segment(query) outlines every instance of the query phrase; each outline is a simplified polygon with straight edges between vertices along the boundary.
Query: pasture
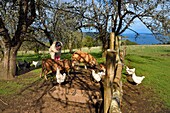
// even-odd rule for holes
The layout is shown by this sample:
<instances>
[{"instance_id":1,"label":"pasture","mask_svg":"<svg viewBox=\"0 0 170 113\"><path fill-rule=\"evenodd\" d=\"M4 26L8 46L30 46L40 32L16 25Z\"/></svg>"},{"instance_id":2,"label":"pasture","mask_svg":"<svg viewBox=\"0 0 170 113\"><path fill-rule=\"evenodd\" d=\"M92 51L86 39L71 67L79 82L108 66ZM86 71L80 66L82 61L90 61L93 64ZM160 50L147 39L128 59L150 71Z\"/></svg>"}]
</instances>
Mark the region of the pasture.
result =
<instances>
[{"instance_id":1,"label":"pasture","mask_svg":"<svg viewBox=\"0 0 170 113\"><path fill-rule=\"evenodd\" d=\"M146 45L132 45L127 47L126 55L124 64L132 68L136 68L136 74L139 76L145 76L145 78L141 84L137 86L132 84L127 81L125 71L125 67L122 72L123 90L124 92L122 109L123 113L133 112L140 113L142 109L144 113L145 112L166 112L170 111L170 91L169 86L170 74L169 76L170 70L169 71L170 63L170 46ZM39 74L41 73L41 67L37 68L30 67L32 68L21 75L17 76L16 79L9 81L0 81L0 111L11 112L17 112L17 107L21 112L30 109L36 112L36 108L41 109L41 111L48 112L56 106L61 107L54 110L60 109L60 112L70 112L74 109L75 112L87 109L83 107L78 108L72 105L72 107L66 107L67 105L45 96L49 89L56 85L52 76L47 82L43 78L39 78ZM43 53L36 55L32 53L24 54L19 53L17 59L20 60L32 61L33 60L38 60L49 57L48 53ZM90 48L92 49L84 48L81 50L88 52L96 58L99 63L105 62L105 58L102 58L100 47ZM66 51L63 51L62 54L61 59L65 58L70 59L72 55ZM62 104L64 106L61 109Z\"/></svg>"},{"instance_id":2,"label":"pasture","mask_svg":"<svg viewBox=\"0 0 170 113\"><path fill-rule=\"evenodd\" d=\"M127 52L125 64L131 66L132 68L135 67L137 75L142 76L142 75L146 77L144 81L143 80L143 85L151 89L158 95L159 95L160 99L163 100L165 105L169 108L170 108L170 86L169 82L170 78L170 69L169 71L170 63L170 46L168 45L159 45L161 46L155 45L142 45L138 46L130 46L127 48Z\"/></svg>"}]
</instances>

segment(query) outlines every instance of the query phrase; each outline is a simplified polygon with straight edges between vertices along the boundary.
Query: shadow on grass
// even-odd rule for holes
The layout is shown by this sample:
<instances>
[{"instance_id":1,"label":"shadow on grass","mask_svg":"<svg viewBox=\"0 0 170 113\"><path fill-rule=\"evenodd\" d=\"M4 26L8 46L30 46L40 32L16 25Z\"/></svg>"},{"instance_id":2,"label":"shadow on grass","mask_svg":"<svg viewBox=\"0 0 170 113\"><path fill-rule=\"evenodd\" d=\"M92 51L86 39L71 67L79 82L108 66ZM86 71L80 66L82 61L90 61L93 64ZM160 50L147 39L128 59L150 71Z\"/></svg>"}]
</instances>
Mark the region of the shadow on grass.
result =
<instances>
[{"instance_id":1,"label":"shadow on grass","mask_svg":"<svg viewBox=\"0 0 170 113\"><path fill-rule=\"evenodd\" d=\"M32 71L38 69L42 68L40 67L36 67L36 68L32 66L30 68L26 68L26 69L19 70L16 72L16 76L20 76Z\"/></svg>"}]
</instances>

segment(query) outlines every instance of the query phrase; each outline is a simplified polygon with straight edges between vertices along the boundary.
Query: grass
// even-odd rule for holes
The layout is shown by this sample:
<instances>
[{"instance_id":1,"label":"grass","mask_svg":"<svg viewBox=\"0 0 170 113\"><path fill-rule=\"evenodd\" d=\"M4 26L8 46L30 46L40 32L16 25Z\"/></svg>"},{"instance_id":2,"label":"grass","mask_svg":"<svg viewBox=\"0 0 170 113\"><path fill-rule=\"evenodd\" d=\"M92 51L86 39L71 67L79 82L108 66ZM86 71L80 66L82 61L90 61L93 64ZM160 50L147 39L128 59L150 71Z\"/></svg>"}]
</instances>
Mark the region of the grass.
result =
<instances>
[{"instance_id":1,"label":"grass","mask_svg":"<svg viewBox=\"0 0 170 113\"><path fill-rule=\"evenodd\" d=\"M9 95L14 93L20 89L21 87L22 89L22 85L17 83L18 82L10 81L0 81L0 87L1 91L0 89L0 95Z\"/></svg>"},{"instance_id":2,"label":"grass","mask_svg":"<svg viewBox=\"0 0 170 113\"><path fill-rule=\"evenodd\" d=\"M19 51L18 53L17 60L21 60L22 61L26 60L27 61L40 60L44 58L50 58L50 54L47 53L49 53L48 51L42 52L42 51L38 54L34 53L33 51L29 51L26 53L22 52L24 51ZM101 57L101 51L100 47L91 47L90 49L86 47L81 49L82 51L90 53L100 59ZM71 55L73 54L69 53L69 51L67 50L62 50L62 54L61 59L71 59ZM78 49L73 49L73 52L77 50Z\"/></svg>"},{"instance_id":3,"label":"grass","mask_svg":"<svg viewBox=\"0 0 170 113\"><path fill-rule=\"evenodd\" d=\"M169 66L170 68L170 59L169 61L170 55L170 46L128 46L127 49L127 54L125 58L125 64L131 67L131 68L135 67L137 75L140 76L144 75L146 77L143 82L144 86L152 88L155 92L155 93L159 95L160 98L164 101L166 106L169 107L170 107L170 86L169 82L170 78L169 72L170 74Z\"/></svg>"},{"instance_id":4,"label":"grass","mask_svg":"<svg viewBox=\"0 0 170 113\"><path fill-rule=\"evenodd\" d=\"M169 72L170 74L170 68L169 70L170 64L170 59L169 61L170 55L170 46L154 46L134 45L130 45L132 46L127 46L127 48L125 60L125 64L129 66L131 68L135 67L136 69L136 74L139 76L145 76L145 80L141 83L146 87L148 87L154 90L154 91L163 101L168 108L170 108L170 86L169 82L170 78ZM10 81L0 81L0 96L3 95L8 95L16 93L18 91L29 84L34 82L35 81L39 80L39 76L33 77L29 77L25 75L20 77L20 75L17 79ZM39 60L43 58L50 58L49 54L41 54L37 55L33 54L29 54L23 55L19 54L17 58L19 60L25 60L30 61L35 60ZM88 52L94 56L97 60L100 63L105 61L105 58L102 58L102 54L99 47L95 48L91 48L90 50L87 48L83 48L82 52L83 51ZM67 52L63 52L61 58L64 59L64 58L71 59L71 54ZM37 69L30 72L37 75L41 72L41 69ZM23 81L21 83L20 79L21 80Z\"/></svg>"},{"instance_id":5,"label":"grass","mask_svg":"<svg viewBox=\"0 0 170 113\"><path fill-rule=\"evenodd\" d=\"M40 53L42 54L29 53L28 54L24 54L23 56L23 54L19 54L17 57L17 60L24 61L24 60L29 61L33 61L33 60L37 61L43 58L50 58L50 55L48 54L44 54Z\"/></svg>"},{"instance_id":6,"label":"grass","mask_svg":"<svg viewBox=\"0 0 170 113\"><path fill-rule=\"evenodd\" d=\"M40 69L35 69L37 70L31 71L32 75L32 76L25 74L21 76L17 76L17 78L13 80L5 81L7 80L0 80L0 96L8 96L13 94L17 94L20 90L36 81L40 79L38 75L39 75L40 71ZM37 75L36 77L33 75Z\"/></svg>"}]
</instances>

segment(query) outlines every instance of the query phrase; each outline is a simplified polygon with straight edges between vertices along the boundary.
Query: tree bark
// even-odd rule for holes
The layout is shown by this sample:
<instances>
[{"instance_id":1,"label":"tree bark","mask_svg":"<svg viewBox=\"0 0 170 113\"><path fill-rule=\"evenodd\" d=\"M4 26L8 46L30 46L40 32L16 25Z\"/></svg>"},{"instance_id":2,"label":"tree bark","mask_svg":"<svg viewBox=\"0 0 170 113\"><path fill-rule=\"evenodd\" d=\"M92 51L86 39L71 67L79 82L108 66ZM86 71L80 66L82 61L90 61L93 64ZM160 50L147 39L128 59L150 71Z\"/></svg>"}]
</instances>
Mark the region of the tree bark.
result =
<instances>
[{"instance_id":1,"label":"tree bark","mask_svg":"<svg viewBox=\"0 0 170 113\"><path fill-rule=\"evenodd\" d=\"M9 59L10 50L8 48L4 50L4 57L1 67L1 74L0 72L1 79L10 79L14 77L10 76L9 75L10 72L9 71L10 66L9 65L9 61L10 57ZM5 75L6 75L6 76L5 77Z\"/></svg>"},{"instance_id":2,"label":"tree bark","mask_svg":"<svg viewBox=\"0 0 170 113\"><path fill-rule=\"evenodd\" d=\"M10 48L5 48L4 51L4 56L3 63L1 64L0 79L10 80L15 78L16 70L16 54L17 54L15 50Z\"/></svg>"}]
</instances>

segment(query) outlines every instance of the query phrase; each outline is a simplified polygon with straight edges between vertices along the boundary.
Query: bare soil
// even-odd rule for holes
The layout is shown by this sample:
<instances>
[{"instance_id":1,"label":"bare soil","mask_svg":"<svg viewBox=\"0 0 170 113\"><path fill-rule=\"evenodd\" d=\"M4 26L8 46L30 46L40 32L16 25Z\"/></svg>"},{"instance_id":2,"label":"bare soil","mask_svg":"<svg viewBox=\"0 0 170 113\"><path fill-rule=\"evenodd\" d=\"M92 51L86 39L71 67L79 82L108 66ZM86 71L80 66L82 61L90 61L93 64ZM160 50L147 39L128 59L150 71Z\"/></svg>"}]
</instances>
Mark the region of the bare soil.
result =
<instances>
[{"instance_id":1,"label":"bare soil","mask_svg":"<svg viewBox=\"0 0 170 113\"><path fill-rule=\"evenodd\" d=\"M67 79L62 85L61 83L61 89L56 89L60 85L56 82L55 77L49 77L48 81L44 80L44 78L38 80L26 86L22 89L16 94L9 96L11 97L7 96L0 97L0 113L81 113L97 113L102 112L102 101L100 100L102 96L100 91L103 90L102 85L102 84L93 81L93 80L90 75L91 75L90 71L88 70L82 69L80 70L75 72L70 74L70 75ZM153 89L150 89L145 87L141 84L137 86L133 84L128 78L129 82L127 80L123 85L123 102L121 108L122 113L170 113L170 109L166 109L164 108L164 104L161 100L153 91ZM92 91L89 93L91 93L88 98L92 98L91 94L94 97L87 104L83 103L83 100L82 95L72 92L68 98L74 97L77 100L75 101L76 102L67 100L63 101L63 98L57 98L57 94L61 94L61 92L63 88L68 89L77 89L77 91L83 91L81 90ZM39 76L39 74L36 74L31 71L22 75L22 77L15 79L18 83L19 84L22 80L22 79ZM100 95L94 95L92 94L95 92L100 92ZM100 98L98 102L94 102L94 99L98 99L96 98Z\"/></svg>"}]
</instances>

